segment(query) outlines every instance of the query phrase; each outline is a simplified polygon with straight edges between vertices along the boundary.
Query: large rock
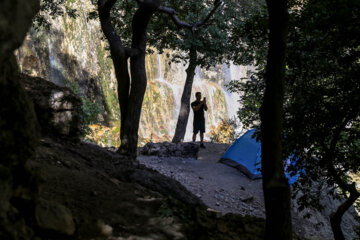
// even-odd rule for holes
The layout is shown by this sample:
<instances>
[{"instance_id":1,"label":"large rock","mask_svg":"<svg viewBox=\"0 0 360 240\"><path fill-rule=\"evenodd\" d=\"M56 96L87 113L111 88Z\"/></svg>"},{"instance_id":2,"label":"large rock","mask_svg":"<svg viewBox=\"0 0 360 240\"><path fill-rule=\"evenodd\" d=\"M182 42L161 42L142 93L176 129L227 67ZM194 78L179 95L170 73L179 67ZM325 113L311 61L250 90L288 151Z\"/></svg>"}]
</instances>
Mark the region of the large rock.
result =
<instances>
[{"instance_id":1,"label":"large rock","mask_svg":"<svg viewBox=\"0 0 360 240\"><path fill-rule=\"evenodd\" d=\"M60 234L67 235L73 235L75 231L75 225L70 210L61 204L40 199L37 203L35 210L35 215L36 221L39 227L45 230L53 231Z\"/></svg>"},{"instance_id":2,"label":"large rock","mask_svg":"<svg viewBox=\"0 0 360 240\"><path fill-rule=\"evenodd\" d=\"M78 139L81 133L80 128L81 124L80 122L81 100L69 89L65 87L60 87L53 83L37 77L31 77L27 75L21 75L22 82L24 83L26 92L33 101L37 117L42 129L42 134L46 136L59 136L72 139Z\"/></svg>"},{"instance_id":3,"label":"large rock","mask_svg":"<svg viewBox=\"0 0 360 240\"><path fill-rule=\"evenodd\" d=\"M164 157L190 157L197 158L197 154L199 150L199 145L195 143L191 142L181 143L169 143L171 142L155 143L150 142L145 145L141 151L141 154L146 155L154 155Z\"/></svg>"}]
</instances>

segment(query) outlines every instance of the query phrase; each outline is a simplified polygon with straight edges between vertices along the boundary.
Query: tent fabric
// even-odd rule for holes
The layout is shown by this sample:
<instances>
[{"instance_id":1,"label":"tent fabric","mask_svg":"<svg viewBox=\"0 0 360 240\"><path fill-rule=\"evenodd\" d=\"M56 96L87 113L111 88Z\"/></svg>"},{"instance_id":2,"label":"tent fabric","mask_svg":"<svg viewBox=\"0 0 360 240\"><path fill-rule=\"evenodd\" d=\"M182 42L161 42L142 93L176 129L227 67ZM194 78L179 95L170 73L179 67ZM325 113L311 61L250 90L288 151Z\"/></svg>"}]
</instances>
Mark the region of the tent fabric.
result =
<instances>
[{"instance_id":1,"label":"tent fabric","mask_svg":"<svg viewBox=\"0 0 360 240\"><path fill-rule=\"evenodd\" d=\"M229 147L225 153L221 158L219 162L226 164L239 170L251 179L253 180L262 178L261 171L261 143L257 141L253 136L255 132L255 128L247 131L241 136ZM299 174L292 176L286 171L285 174L289 181L289 184L293 184L298 178ZM287 159L285 169L291 163L290 158Z\"/></svg>"}]
</instances>

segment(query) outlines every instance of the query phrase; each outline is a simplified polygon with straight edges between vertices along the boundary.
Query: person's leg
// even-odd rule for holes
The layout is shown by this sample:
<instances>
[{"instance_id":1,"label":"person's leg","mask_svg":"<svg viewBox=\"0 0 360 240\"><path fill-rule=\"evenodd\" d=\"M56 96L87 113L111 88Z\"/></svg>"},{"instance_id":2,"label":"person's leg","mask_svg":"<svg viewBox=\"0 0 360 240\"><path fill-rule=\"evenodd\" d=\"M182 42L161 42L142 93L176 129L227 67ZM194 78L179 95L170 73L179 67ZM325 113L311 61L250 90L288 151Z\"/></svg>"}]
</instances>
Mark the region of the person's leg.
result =
<instances>
[{"instance_id":1,"label":"person's leg","mask_svg":"<svg viewBox=\"0 0 360 240\"><path fill-rule=\"evenodd\" d=\"M205 148L204 144L203 143L205 128L205 120L204 120L202 121L201 122L199 127L200 129L199 128L200 132L200 146L201 148Z\"/></svg>"},{"instance_id":2,"label":"person's leg","mask_svg":"<svg viewBox=\"0 0 360 240\"><path fill-rule=\"evenodd\" d=\"M199 131L199 122L194 120L193 125L193 135L192 139L194 143L196 140L196 136Z\"/></svg>"},{"instance_id":3,"label":"person's leg","mask_svg":"<svg viewBox=\"0 0 360 240\"><path fill-rule=\"evenodd\" d=\"M200 144L203 144L204 133L202 132L200 132Z\"/></svg>"}]
</instances>

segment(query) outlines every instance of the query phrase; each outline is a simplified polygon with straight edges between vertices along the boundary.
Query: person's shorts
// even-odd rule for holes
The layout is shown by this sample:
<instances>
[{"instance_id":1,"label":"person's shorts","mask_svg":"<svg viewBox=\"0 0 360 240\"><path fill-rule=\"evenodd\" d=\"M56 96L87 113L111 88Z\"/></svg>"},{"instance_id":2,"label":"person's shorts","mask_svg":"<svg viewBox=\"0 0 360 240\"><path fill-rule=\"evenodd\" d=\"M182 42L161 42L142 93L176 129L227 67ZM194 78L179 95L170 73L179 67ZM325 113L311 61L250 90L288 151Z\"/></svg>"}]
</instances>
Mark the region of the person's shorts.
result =
<instances>
[{"instance_id":1,"label":"person's shorts","mask_svg":"<svg viewBox=\"0 0 360 240\"><path fill-rule=\"evenodd\" d=\"M194 121L193 124L193 133L196 134L200 131L200 133L204 133L205 131L205 120L196 120L198 121Z\"/></svg>"}]
</instances>

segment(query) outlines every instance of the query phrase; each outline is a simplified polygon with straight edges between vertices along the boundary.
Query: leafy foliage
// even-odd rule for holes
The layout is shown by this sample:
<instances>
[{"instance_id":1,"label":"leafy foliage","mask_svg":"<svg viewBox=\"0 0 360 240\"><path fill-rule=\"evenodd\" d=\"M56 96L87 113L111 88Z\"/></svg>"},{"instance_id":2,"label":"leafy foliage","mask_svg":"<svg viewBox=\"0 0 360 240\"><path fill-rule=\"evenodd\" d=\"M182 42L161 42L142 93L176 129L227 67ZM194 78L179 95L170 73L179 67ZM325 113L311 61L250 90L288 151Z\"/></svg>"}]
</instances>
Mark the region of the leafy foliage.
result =
<instances>
[{"instance_id":1,"label":"leafy foliage","mask_svg":"<svg viewBox=\"0 0 360 240\"><path fill-rule=\"evenodd\" d=\"M232 26L236 25L238 5L237 1L231 0L225 0L225 4L217 10L211 18L204 26L194 32L184 28L179 28L172 22L170 17L158 11L154 16L151 23L148 27L148 44L156 49L161 53L168 48L172 50L168 55L172 62L180 63L189 61L189 48L194 47L197 51L199 57L196 64L207 68L218 63L228 62L233 45L230 44L229 38ZM204 19L212 8L214 4L214 0L195 1L164 0L162 5L174 9L178 18L185 22L192 24ZM118 34L123 41L124 45L130 46L131 42L132 31L131 20L137 5L135 1L118 1L112 11L111 15L113 24ZM147 51L151 52L153 51L150 47Z\"/></svg>"},{"instance_id":2,"label":"leafy foliage","mask_svg":"<svg viewBox=\"0 0 360 240\"><path fill-rule=\"evenodd\" d=\"M46 28L48 31L50 28L50 22L48 21L50 17L54 19L59 16L62 16L66 13L69 17L76 18L77 16L77 10L71 7L69 3L75 3L76 0L41 0L40 10L33 20L33 26L35 30L39 30L41 28Z\"/></svg>"},{"instance_id":3,"label":"leafy foliage","mask_svg":"<svg viewBox=\"0 0 360 240\"><path fill-rule=\"evenodd\" d=\"M223 120L219 123L217 127L211 126L209 134L210 135L210 139L212 142L221 143L232 144L238 136L235 130L237 129L238 125L236 119L230 119L226 120Z\"/></svg>"},{"instance_id":4,"label":"leafy foliage","mask_svg":"<svg viewBox=\"0 0 360 240\"><path fill-rule=\"evenodd\" d=\"M314 186L314 181L327 181L332 188L327 190L333 195L337 186L334 175L326 167L329 160L333 159L333 164L336 168L336 174L345 182L351 182L347 176L349 172L355 173L359 171L360 165L359 143L360 137L360 83L358 79L360 72L360 33L359 16L360 2L336 0L318 1L292 1L291 5L286 76L286 87L284 125L284 158L290 154L294 155L297 160L292 170L305 169L302 180L294 186L305 194L300 199L302 205L318 206L318 190L323 186ZM255 61L258 71L251 80L244 82L235 81L230 84L233 91L239 91L242 95L242 107L239 112L239 117L246 127L259 126L259 109L264 89L264 68L266 61L267 34L266 29L267 22L262 17L266 12L258 8L247 22L239 26L237 32L244 41L245 46L252 46L247 49L249 59L238 59L241 63L250 60Z\"/></svg>"},{"instance_id":5,"label":"leafy foliage","mask_svg":"<svg viewBox=\"0 0 360 240\"><path fill-rule=\"evenodd\" d=\"M101 112L101 108L99 104L90 100L90 99L86 97L81 94L80 88L77 82L68 82L67 85L75 94L79 96L82 102L82 106L80 115L80 119L82 124L81 133L82 131L82 136L89 134L92 130L89 126L98 122L98 116Z\"/></svg>"}]
</instances>

